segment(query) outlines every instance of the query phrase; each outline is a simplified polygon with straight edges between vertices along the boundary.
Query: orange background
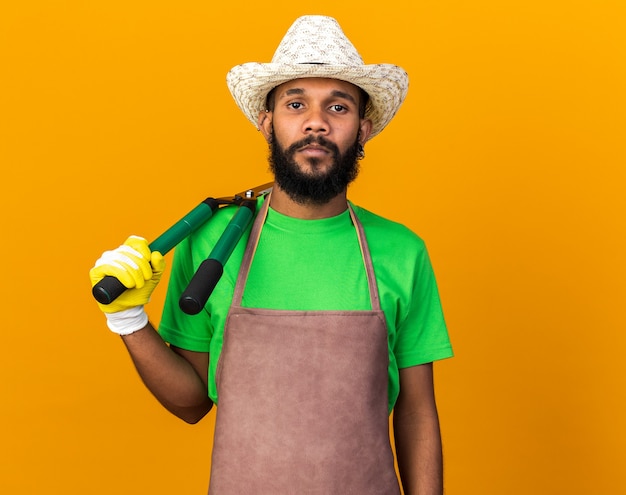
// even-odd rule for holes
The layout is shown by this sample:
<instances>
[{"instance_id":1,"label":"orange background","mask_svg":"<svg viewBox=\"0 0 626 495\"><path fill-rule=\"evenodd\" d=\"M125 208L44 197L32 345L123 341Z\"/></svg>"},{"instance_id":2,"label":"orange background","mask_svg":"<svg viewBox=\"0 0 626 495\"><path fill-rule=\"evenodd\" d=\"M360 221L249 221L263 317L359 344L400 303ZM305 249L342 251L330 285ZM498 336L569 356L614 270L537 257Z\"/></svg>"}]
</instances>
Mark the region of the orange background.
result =
<instances>
[{"instance_id":1,"label":"orange background","mask_svg":"<svg viewBox=\"0 0 626 495\"><path fill-rule=\"evenodd\" d=\"M226 195L268 181L264 142L234 105L224 82L226 72L237 63L268 60L291 22L305 12L334 15L368 62L395 62L410 72L411 84L407 101L386 131L367 145L361 176L351 191L353 201L409 225L426 240L432 256L457 357L436 365L437 390L445 445L447 494L451 495L586 494L626 493L625 235L626 9L622 1L457 0L402 2L317 2L314 10L290 2L104 1L4 2L0 8L0 65L1 255L0 314L3 344L0 421L0 492L9 494L206 493L213 417L192 428L167 414L143 388L119 339L109 332L91 296L87 273L99 254L134 233L152 239L207 196ZM165 289L161 284L148 311L157 323Z\"/></svg>"}]
</instances>

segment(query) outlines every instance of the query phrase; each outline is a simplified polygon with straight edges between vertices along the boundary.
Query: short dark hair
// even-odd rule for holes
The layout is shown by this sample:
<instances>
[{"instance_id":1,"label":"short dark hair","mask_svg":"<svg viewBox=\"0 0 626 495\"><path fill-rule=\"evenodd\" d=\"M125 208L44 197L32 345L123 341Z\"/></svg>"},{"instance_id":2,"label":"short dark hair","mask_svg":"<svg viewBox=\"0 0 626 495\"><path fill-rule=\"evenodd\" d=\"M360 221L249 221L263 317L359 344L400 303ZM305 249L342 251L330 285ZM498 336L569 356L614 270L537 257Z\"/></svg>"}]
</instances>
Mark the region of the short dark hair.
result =
<instances>
[{"instance_id":1,"label":"short dark hair","mask_svg":"<svg viewBox=\"0 0 626 495\"><path fill-rule=\"evenodd\" d=\"M365 118L365 114L368 102L369 102L369 96L367 92L360 87L356 86L359 91L359 118ZM266 98L266 102L265 107L268 111L273 111L275 103L275 94L276 86L268 94Z\"/></svg>"}]
</instances>

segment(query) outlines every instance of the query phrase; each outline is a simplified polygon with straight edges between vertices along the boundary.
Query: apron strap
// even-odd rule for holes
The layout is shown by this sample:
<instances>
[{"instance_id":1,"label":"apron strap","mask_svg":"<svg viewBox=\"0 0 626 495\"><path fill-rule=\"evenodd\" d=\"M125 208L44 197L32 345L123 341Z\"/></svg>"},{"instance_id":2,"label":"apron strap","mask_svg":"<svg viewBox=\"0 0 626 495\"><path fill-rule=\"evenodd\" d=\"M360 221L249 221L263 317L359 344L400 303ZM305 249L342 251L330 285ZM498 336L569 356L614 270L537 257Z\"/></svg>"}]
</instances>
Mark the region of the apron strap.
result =
<instances>
[{"instance_id":1,"label":"apron strap","mask_svg":"<svg viewBox=\"0 0 626 495\"><path fill-rule=\"evenodd\" d=\"M264 199L264 201L254 222L252 228L240 268L233 297L233 305L237 306L241 305L244 289L252 262L260 237L269 207L271 192ZM372 260L363 226L354 211L350 203L348 201L348 208L351 219L357 231L357 236L366 272L370 296L372 310L377 311L381 311L380 299Z\"/></svg>"},{"instance_id":2,"label":"apron strap","mask_svg":"<svg viewBox=\"0 0 626 495\"><path fill-rule=\"evenodd\" d=\"M348 207L352 221L356 228L360 248L366 271L368 282L372 310L377 311L381 311L381 306L378 288L377 284L372 260L369 248L363 226L353 209L350 203L348 201Z\"/></svg>"}]
</instances>

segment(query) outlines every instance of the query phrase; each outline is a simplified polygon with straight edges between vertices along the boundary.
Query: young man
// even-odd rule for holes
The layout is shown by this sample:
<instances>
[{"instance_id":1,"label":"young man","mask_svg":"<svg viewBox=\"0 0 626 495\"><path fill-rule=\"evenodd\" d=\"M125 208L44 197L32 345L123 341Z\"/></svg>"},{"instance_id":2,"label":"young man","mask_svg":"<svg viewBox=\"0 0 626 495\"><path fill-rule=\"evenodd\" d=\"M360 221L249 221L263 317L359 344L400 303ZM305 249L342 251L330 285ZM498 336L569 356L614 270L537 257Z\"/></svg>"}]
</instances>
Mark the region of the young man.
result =
<instances>
[{"instance_id":1,"label":"young man","mask_svg":"<svg viewBox=\"0 0 626 495\"><path fill-rule=\"evenodd\" d=\"M102 306L110 328L121 336L146 386L167 409L190 424L198 421L217 403L216 425L209 494L284 494L293 493L399 495L388 431L388 415L393 409L396 452L404 494L441 494L443 490L440 430L434 394L432 361L452 356L432 268L423 242L405 227L377 216L347 201L347 186L355 179L364 144L386 126L401 105L409 85L405 71L393 65L366 65L334 19L320 16L299 17L288 31L269 64L243 64L229 71L227 82L237 104L262 133L270 148L270 165L276 179L270 196L259 199L255 222L231 255L222 277L201 314L190 317L178 309L178 299L201 262L207 257L233 213L231 208L219 210L212 219L177 247L159 334L151 327L143 308L164 270L163 256L149 250L147 241L133 236L117 250L105 253L90 273L94 284L106 275L117 276L129 289L111 305Z\"/></svg>"}]
</instances>

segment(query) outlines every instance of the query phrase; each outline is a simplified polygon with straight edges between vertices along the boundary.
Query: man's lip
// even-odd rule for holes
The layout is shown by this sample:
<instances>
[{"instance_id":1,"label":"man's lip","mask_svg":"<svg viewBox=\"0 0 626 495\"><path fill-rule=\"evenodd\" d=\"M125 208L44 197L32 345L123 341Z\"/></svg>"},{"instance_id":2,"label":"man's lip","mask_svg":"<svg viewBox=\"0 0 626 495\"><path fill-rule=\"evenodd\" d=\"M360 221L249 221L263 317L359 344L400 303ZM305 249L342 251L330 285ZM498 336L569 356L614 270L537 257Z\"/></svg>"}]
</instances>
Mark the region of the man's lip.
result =
<instances>
[{"instance_id":1,"label":"man's lip","mask_svg":"<svg viewBox=\"0 0 626 495\"><path fill-rule=\"evenodd\" d=\"M298 149L300 150L297 151L320 151L327 152L331 151L327 148L319 145L312 144L310 144L304 146Z\"/></svg>"}]
</instances>

